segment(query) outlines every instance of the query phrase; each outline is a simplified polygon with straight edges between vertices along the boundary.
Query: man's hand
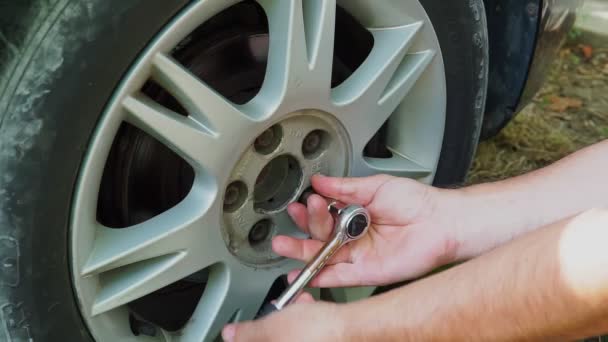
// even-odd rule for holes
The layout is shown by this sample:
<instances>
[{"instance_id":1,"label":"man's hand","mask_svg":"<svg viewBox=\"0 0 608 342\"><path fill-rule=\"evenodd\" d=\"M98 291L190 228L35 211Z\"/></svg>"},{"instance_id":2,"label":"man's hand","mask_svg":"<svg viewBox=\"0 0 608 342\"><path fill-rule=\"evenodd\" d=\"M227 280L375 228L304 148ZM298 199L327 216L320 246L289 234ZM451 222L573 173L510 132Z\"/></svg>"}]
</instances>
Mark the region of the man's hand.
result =
<instances>
[{"instance_id":1,"label":"man's hand","mask_svg":"<svg viewBox=\"0 0 608 342\"><path fill-rule=\"evenodd\" d=\"M553 224L526 235L478 258L404 287L362 300L347 304L312 303L291 305L282 311L259 321L242 323L225 329L223 336L229 341L332 341L336 340L383 341L435 341L454 340L458 341L565 340L579 340L589 336L597 336L607 331L608 273L607 269L608 255L604 247L608 238L608 210L594 210Z\"/></svg>"},{"instance_id":2,"label":"man's hand","mask_svg":"<svg viewBox=\"0 0 608 342\"><path fill-rule=\"evenodd\" d=\"M454 261L458 245L451 232L459 228L457 219L459 202L449 190L440 190L409 179L381 175L364 178L335 178L316 176L312 177L312 184L316 192L323 196L339 200L346 203L363 205L369 210L372 218L372 224L367 235L361 239L343 247L318 276L312 281L311 286L326 287L384 285L420 276L438 266ZM273 241L273 249L279 255L304 261L310 260L330 236L333 228L332 218L328 212L326 200L316 194L308 198L307 206L297 203L291 204L288 209L290 215L300 228L311 235L312 239L301 240L285 236L278 236ZM298 271L289 274L290 281L294 279Z\"/></svg>"},{"instance_id":3,"label":"man's hand","mask_svg":"<svg viewBox=\"0 0 608 342\"><path fill-rule=\"evenodd\" d=\"M346 203L364 205L370 212L373 221L369 231L364 238L344 246L310 285L328 287L389 284L423 274L442 264L452 261L456 247L447 228L455 228L451 215L458 206L458 201L446 190L437 189L412 180L382 175L365 178L336 178L313 176L312 181L315 191L323 196L339 200ZM344 337L344 328L347 311L340 305L314 301L309 294L303 293L295 303L278 312L259 320L228 325L221 334L226 341L282 341L286 340L321 341L334 341ZM327 210L327 201L320 196L314 195L309 197L307 206L297 203L291 204L288 209L289 213L300 228L311 235L311 239L301 240L285 236L278 236L272 241L275 252L286 257L307 261L314 256L331 234L333 227L333 220ZM288 275L291 282L297 274L297 270Z\"/></svg>"},{"instance_id":4,"label":"man's hand","mask_svg":"<svg viewBox=\"0 0 608 342\"><path fill-rule=\"evenodd\" d=\"M381 175L364 178L334 178L315 176L311 181L318 194L345 202L364 205L371 213L373 223L368 235L344 248L311 284L322 287L364 285L381 285L417 277L443 264L474 258L535 229L572 216L589 209L608 206L608 184L605 180L605 170L608 166L608 139L576 153L548 167L508 180L451 190L438 189L410 179ZM332 225L324 200L318 196L311 196L307 208L300 204L293 204L287 209L301 229L310 233L313 239L300 241L289 237L276 237L272 243L276 253L287 257L308 261L329 236Z\"/></svg>"},{"instance_id":5,"label":"man's hand","mask_svg":"<svg viewBox=\"0 0 608 342\"><path fill-rule=\"evenodd\" d=\"M310 294L304 292L296 302L288 306L280 312L272 314L260 320L227 325L222 332L222 338L227 342L238 341L262 341L266 342L279 341L338 341L342 335L343 323L341 315L337 314L338 305L322 302L315 302Z\"/></svg>"}]
</instances>

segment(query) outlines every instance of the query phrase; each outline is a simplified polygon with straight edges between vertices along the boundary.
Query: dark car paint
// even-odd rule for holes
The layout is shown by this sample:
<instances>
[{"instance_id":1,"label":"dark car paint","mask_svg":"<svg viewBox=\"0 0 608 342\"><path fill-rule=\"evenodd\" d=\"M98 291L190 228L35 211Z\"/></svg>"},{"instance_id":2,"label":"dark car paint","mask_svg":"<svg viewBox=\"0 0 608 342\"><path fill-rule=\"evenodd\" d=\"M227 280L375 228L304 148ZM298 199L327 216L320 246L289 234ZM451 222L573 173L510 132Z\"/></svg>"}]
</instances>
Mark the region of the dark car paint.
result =
<instances>
[{"instance_id":1,"label":"dark car paint","mask_svg":"<svg viewBox=\"0 0 608 342\"><path fill-rule=\"evenodd\" d=\"M481 139L489 138L499 132L523 107L529 103L544 81L551 60L556 56L576 18L576 10L582 6L584 0L484 0L488 19L488 27L490 42L490 62L488 95Z\"/></svg>"},{"instance_id":2,"label":"dark car paint","mask_svg":"<svg viewBox=\"0 0 608 342\"><path fill-rule=\"evenodd\" d=\"M534 53L540 18L541 0L484 0L486 8L486 15L488 19L488 31L490 43L490 55L489 78L485 115L482 130L482 139L493 135L512 117L526 83L529 69Z\"/></svg>"},{"instance_id":3,"label":"dark car paint","mask_svg":"<svg viewBox=\"0 0 608 342\"><path fill-rule=\"evenodd\" d=\"M560 48L565 42L568 33L574 25L577 15L577 11L583 4L585 0L545 0L542 9L542 17L533 60L528 76L528 81L522 95L521 100L516 110L517 111L521 110L533 97L542 85L545 76L551 65L550 61L557 56Z\"/></svg>"}]
</instances>

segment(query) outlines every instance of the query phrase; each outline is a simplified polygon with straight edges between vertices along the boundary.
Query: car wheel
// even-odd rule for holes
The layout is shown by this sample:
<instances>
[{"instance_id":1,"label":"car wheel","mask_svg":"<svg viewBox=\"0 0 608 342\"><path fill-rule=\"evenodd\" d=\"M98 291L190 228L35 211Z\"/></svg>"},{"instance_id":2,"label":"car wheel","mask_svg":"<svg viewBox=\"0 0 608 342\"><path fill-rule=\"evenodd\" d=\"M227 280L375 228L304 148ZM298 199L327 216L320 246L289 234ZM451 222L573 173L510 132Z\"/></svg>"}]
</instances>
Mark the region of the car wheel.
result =
<instances>
[{"instance_id":1,"label":"car wheel","mask_svg":"<svg viewBox=\"0 0 608 342\"><path fill-rule=\"evenodd\" d=\"M10 24L1 39L7 46L0 54L0 255L0 315L7 340L111 340L198 341L215 340L226 322L251 319L265 301L277 296L285 287L285 274L298 264L272 254L269 241L277 234L301 235L283 210L309 186L310 176L319 172L336 176L365 176L384 172L442 186L463 181L478 139L487 79L487 39L482 1L448 2L435 0L379 1L272 1L59 0L14 2L2 8L2 24ZM318 298L340 302L369 297L373 288L311 290Z\"/></svg>"}]
</instances>

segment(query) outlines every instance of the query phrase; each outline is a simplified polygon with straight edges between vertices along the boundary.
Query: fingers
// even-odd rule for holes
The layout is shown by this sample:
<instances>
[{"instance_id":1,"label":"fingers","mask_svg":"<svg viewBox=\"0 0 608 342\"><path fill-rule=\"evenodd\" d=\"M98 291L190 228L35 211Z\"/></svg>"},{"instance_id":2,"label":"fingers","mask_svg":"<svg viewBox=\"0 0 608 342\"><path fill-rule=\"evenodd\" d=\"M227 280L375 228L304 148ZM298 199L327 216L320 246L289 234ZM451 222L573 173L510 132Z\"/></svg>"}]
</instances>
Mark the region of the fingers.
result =
<instances>
[{"instance_id":1,"label":"fingers","mask_svg":"<svg viewBox=\"0 0 608 342\"><path fill-rule=\"evenodd\" d=\"M297 304L310 303L314 303L315 301L314 297L309 293L307 292L302 292L301 294L296 297L295 303Z\"/></svg>"},{"instance_id":2,"label":"fingers","mask_svg":"<svg viewBox=\"0 0 608 342\"><path fill-rule=\"evenodd\" d=\"M308 227L308 212L306 206L300 203L291 203L287 208L288 213L300 230L307 234L310 234Z\"/></svg>"},{"instance_id":3,"label":"fingers","mask_svg":"<svg viewBox=\"0 0 608 342\"><path fill-rule=\"evenodd\" d=\"M362 279L359 273L359 266L348 263L340 263L337 264L325 266L321 272L307 285L310 287L322 287L326 288L337 287L362 286L364 279ZM302 270L293 270L288 275L288 282L291 283Z\"/></svg>"},{"instance_id":4,"label":"fingers","mask_svg":"<svg viewBox=\"0 0 608 342\"><path fill-rule=\"evenodd\" d=\"M223 340L228 342L235 341L256 341L285 340L277 336L276 337L277 327L277 319L276 315L281 313L275 313L258 320L229 324L224 327L221 332ZM314 303L315 301L313 297L310 293L304 292L298 296L294 304ZM289 323L291 321L283 318L283 322ZM281 326L281 327L290 331L289 327Z\"/></svg>"},{"instance_id":5,"label":"fingers","mask_svg":"<svg viewBox=\"0 0 608 342\"><path fill-rule=\"evenodd\" d=\"M309 229L311 237L317 240L326 241L331 235L333 228L333 219L329 212L327 207L328 203L325 199L318 195L313 195L308 198L307 204Z\"/></svg>"},{"instance_id":6,"label":"fingers","mask_svg":"<svg viewBox=\"0 0 608 342\"><path fill-rule=\"evenodd\" d=\"M386 175L378 175L361 178L341 178L327 177L319 175L314 175L311 180L313 187L318 193L326 197L333 198L346 203L350 203L362 205L368 205L372 200L377 190L385 183L394 177Z\"/></svg>"},{"instance_id":7,"label":"fingers","mask_svg":"<svg viewBox=\"0 0 608 342\"><path fill-rule=\"evenodd\" d=\"M223 340L227 342L240 341L269 341L272 337L272 330L264 319L261 320L244 322L226 325L222 330L221 334Z\"/></svg>"},{"instance_id":8,"label":"fingers","mask_svg":"<svg viewBox=\"0 0 608 342\"><path fill-rule=\"evenodd\" d=\"M225 341L230 342L235 340L236 331L237 329L237 325L235 324L230 324L225 326L222 330L221 335L222 333L222 339Z\"/></svg>"},{"instance_id":9,"label":"fingers","mask_svg":"<svg viewBox=\"0 0 608 342\"><path fill-rule=\"evenodd\" d=\"M314 239L324 241L328 239L332 232L333 228L333 219L327 208L327 201L319 195L311 195L308 199L307 206L297 203L290 204L287 209L289 214L298 227L304 232L310 235Z\"/></svg>"},{"instance_id":10,"label":"fingers","mask_svg":"<svg viewBox=\"0 0 608 342\"><path fill-rule=\"evenodd\" d=\"M316 240L302 240L287 236L276 236L272 242L272 247L275 253L288 258L295 259L306 262L313 258L324 244L324 242ZM329 264L348 262L350 262L350 246L346 245L341 248L329 261Z\"/></svg>"}]
</instances>

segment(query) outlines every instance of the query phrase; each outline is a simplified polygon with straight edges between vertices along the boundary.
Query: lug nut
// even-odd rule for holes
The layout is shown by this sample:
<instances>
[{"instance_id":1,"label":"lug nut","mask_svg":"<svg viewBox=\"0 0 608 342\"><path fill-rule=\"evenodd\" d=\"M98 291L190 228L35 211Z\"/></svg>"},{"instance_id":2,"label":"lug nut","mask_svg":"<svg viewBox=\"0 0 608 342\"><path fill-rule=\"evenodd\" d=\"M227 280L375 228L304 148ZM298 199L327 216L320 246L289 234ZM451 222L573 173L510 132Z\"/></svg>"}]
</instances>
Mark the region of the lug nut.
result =
<instances>
[{"instance_id":1,"label":"lug nut","mask_svg":"<svg viewBox=\"0 0 608 342\"><path fill-rule=\"evenodd\" d=\"M224 202L224 205L232 205L238 201L239 193L238 187L234 184L230 184L226 191Z\"/></svg>"},{"instance_id":2,"label":"lug nut","mask_svg":"<svg viewBox=\"0 0 608 342\"><path fill-rule=\"evenodd\" d=\"M239 208L242 205L246 198L247 193L247 189L244 183L240 181L234 181L227 186L224 196L224 204L223 202L224 211L232 212Z\"/></svg>"},{"instance_id":3,"label":"lug nut","mask_svg":"<svg viewBox=\"0 0 608 342\"><path fill-rule=\"evenodd\" d=\"M261 148L266 148L272 145L272 142L274 138L274 133L272 129L269 129L265 131L256 139L255 144L256 148L260 149Z\"/></svg>"},{"instance_id":4,"label":"lug nut","mask_svg":"<svg viewBox=\"0 0 608 342\"><path fill-rule=\"evenodd\" d=\"M262 219L253 225L249 233L248 238L251 245L255 246L266 240L270 234L272 225L272 221L268 219Z\"/></svg>"},{"instance_id":5,"label":"lug nut","mask_svg":"<svg viewBox=\"0 0 608 342\"><path fill-rule=\"evenodd\" d=\"M278 146L282 138L282 128L278 125L274 125L260 134L254 142L254 147L257 152L263 154L269 154L275 150Z\"/></svg>"},{"instance_id":6,"label":"lug nut","mask_svg":"<svg viewBox=\"0 0 608 342\"><path fill-rule=\"evenodd\" d=\"M323 146L323 144L325 137L325 132L321 130L314 130L307 135L304 139L302 143L302 152L304 156L308 158L315 157L320 150Z\"/></svg>"}]
</instances>

